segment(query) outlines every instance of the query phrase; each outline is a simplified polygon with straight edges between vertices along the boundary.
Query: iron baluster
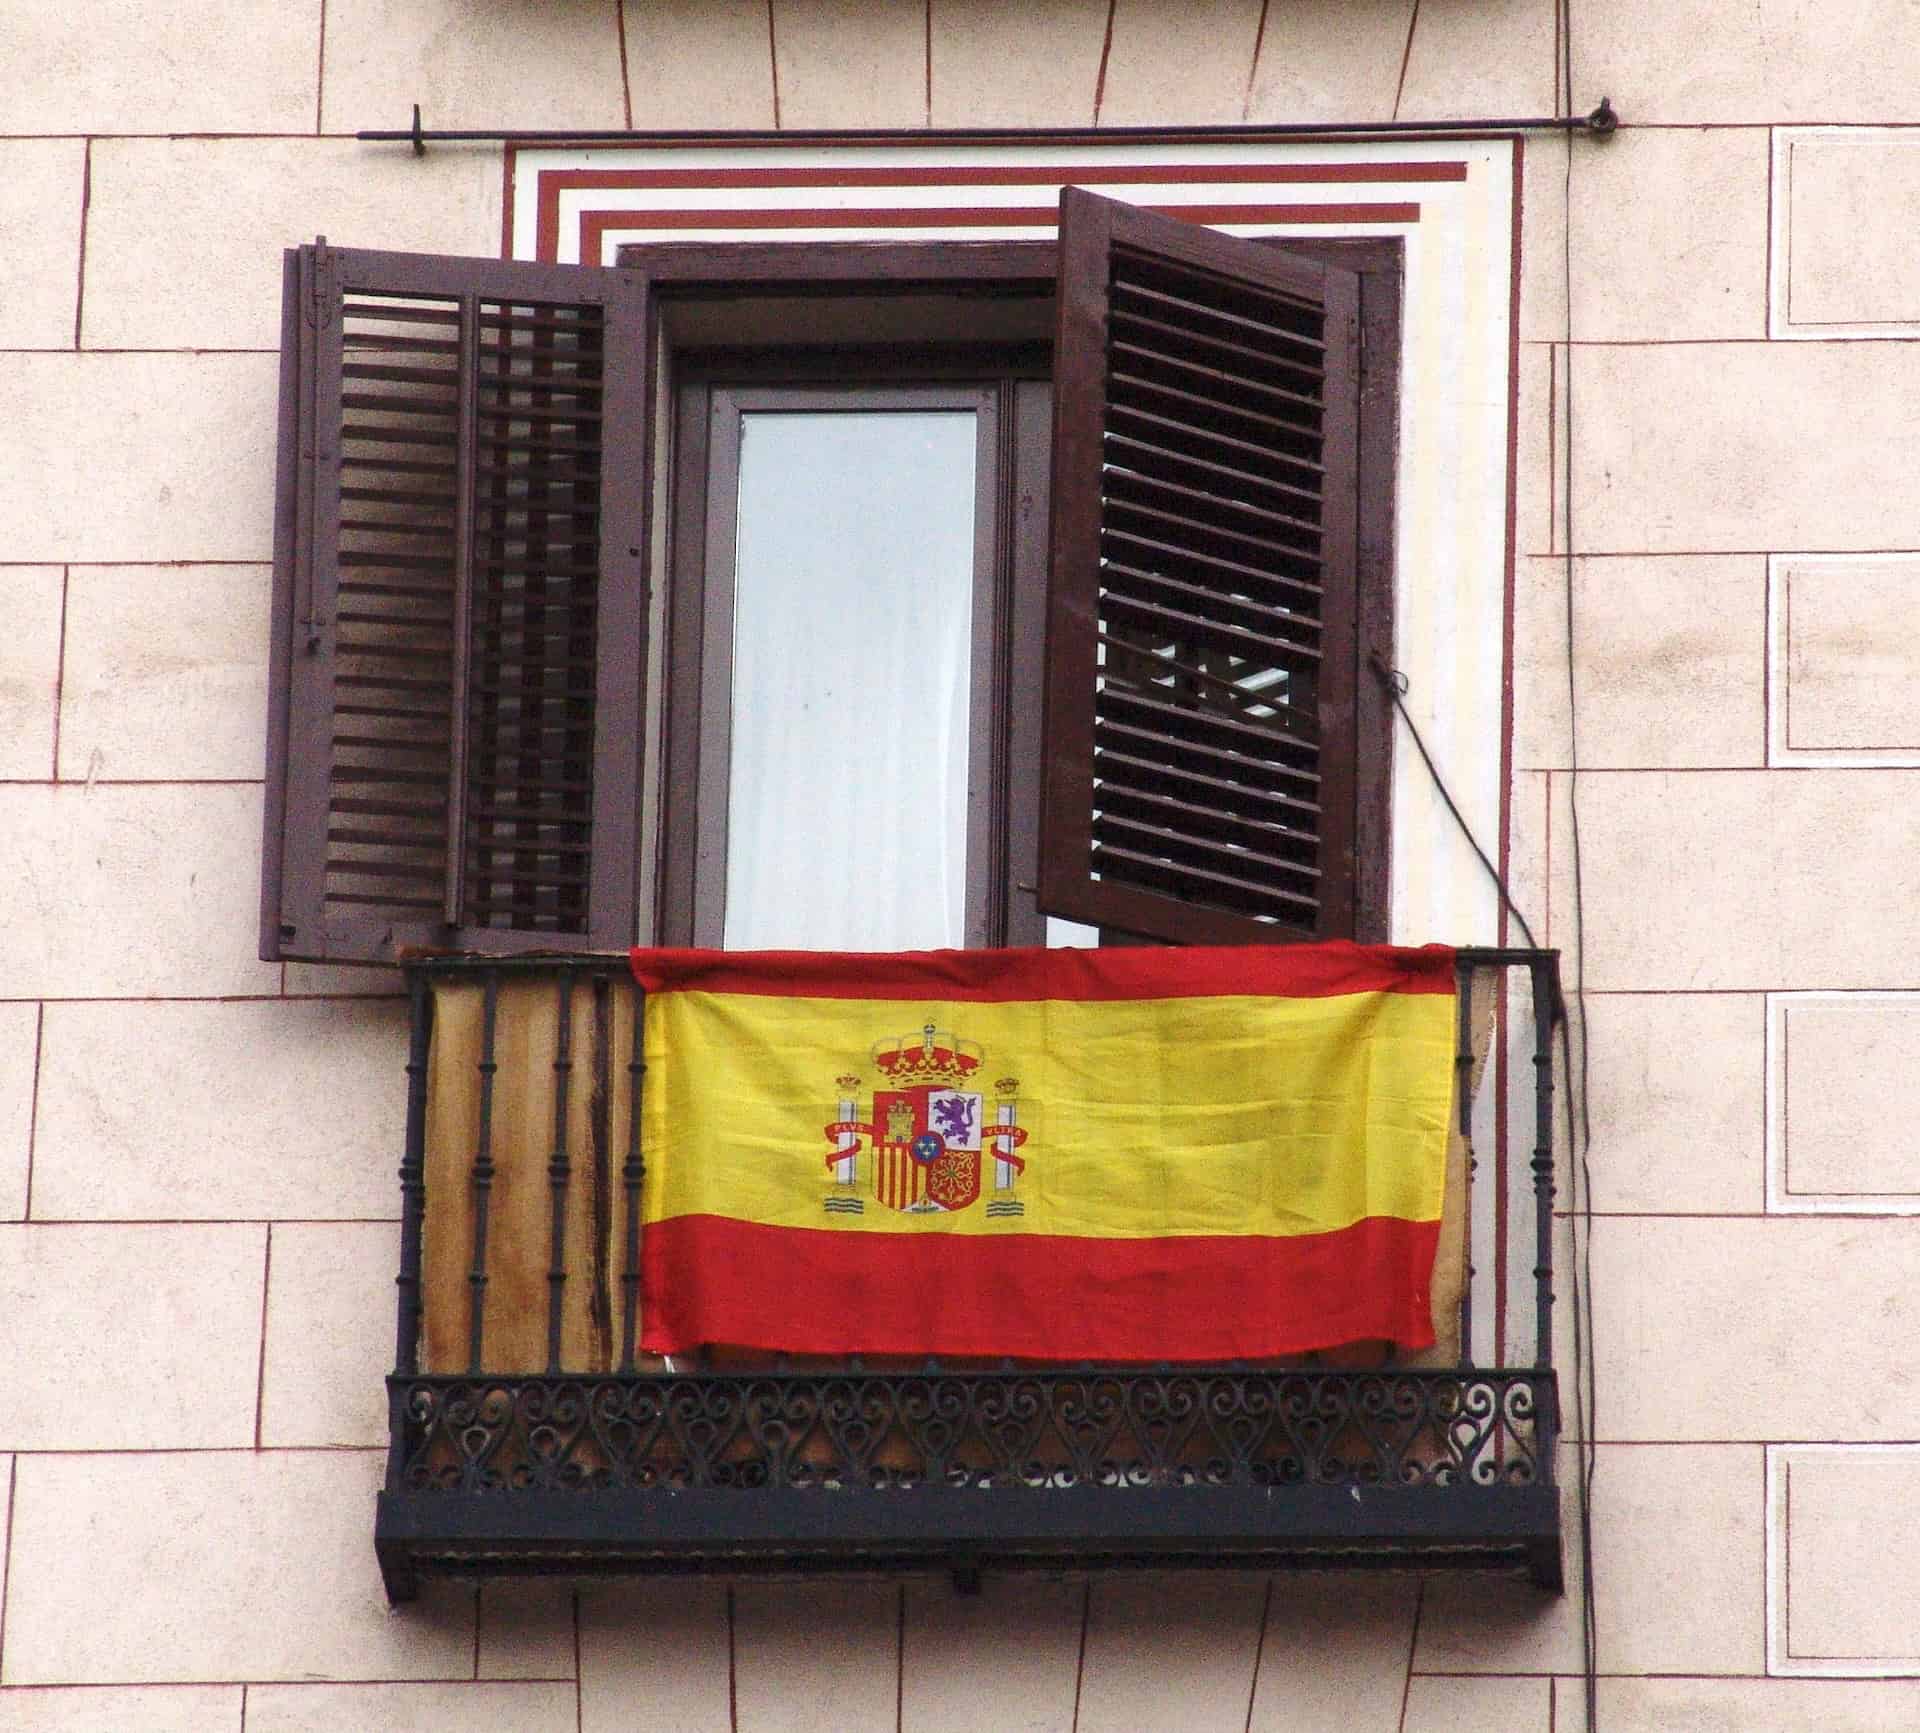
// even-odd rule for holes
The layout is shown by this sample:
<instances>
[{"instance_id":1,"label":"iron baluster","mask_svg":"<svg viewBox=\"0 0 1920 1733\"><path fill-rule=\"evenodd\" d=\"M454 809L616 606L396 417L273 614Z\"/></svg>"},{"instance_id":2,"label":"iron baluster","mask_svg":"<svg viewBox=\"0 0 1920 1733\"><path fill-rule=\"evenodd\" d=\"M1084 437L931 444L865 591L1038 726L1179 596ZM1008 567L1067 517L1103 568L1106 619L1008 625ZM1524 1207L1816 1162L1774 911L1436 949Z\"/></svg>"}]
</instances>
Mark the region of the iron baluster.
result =
<instances>
[{"instance_id":1,"label":"iron baluster","mask_svg":"<svg viewBox=\"0 0 1920 1733\"><path fill-rule=\"evenodd\" d=\"M1536 1083L1536 1135L1532 1161L1536 1222L1536 1305L1537 1317L1536 1366L1544 1368L1552 1364L1553 1289L1552 1210L1554 1191L1554 1118L1553 1037L1559 1009L1548 969L1536 960L1531 970L1535 1039L1534 1063Z\"/></svg>"},{"instance_id":2,"label":"iron baluster","mask_svg":"<svg viewBox=\"0 0 1920 1733\"><path fill-rule=\"evenodd\" d=\"M644 1165L641 1136L641 1117L643 1100L645 993L636 980L631 987L632 1026L631 1051L629 1062L629 1119L626 1157L622 1174L625 1198L625 1242L622 1275L623 1308L621 1370L631 1374L636 1364L636 1337L640 1280L640 1219Z\"/></svg>"}]
</instances>

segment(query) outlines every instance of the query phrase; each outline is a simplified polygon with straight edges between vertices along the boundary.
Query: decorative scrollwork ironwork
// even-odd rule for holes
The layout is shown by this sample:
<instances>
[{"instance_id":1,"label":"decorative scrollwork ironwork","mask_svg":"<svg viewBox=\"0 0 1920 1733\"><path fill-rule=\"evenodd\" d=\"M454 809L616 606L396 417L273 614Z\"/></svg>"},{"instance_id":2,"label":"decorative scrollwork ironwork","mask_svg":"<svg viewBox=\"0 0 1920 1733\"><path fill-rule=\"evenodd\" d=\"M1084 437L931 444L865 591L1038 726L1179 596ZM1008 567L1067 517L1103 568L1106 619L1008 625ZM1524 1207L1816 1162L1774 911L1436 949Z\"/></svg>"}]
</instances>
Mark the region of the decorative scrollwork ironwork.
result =
<instances>
[{"instance_id":1,"label":"decorative scrollwork ironwork","mask_svg":"<svg viewBox=\"0 0 1920 1733\"><path fill-rule=\"evenodd\" d=\"M1483 1487L1551 1482L1541 1418L1552 1413L1550 1371L1271 1371L1191 1369L916 1373L703 1373L591 1377L419 1376L394 1381L402 1440L393 1490L454 1492L805 1488L821 1490L1229 1486Z\"/></svg>"}]
</instances>

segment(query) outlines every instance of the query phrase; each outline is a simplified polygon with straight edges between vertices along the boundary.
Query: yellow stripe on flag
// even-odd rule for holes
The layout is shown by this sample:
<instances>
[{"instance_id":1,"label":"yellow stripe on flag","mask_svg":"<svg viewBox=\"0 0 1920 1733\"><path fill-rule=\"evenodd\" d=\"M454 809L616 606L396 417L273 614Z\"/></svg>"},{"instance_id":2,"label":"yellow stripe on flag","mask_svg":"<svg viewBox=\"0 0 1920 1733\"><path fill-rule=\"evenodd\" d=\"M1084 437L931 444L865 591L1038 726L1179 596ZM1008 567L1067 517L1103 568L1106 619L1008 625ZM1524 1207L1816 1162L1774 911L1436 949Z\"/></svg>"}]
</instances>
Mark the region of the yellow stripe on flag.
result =
<instances>
[{"instance_id":1,"label":"yellow stripe on flag","mask_svg":"<svg viewBox=\"0 0 1920 1733\"><path fill-rule=\"evenodd\" d=\"M1011 1098L1026 1136L1017 1188L1025 1214L989 1216L979 1207L908 1217L873 1200L873 1137L860 1137L859 1186L869 1209L832 1217L833 1232L1139 1238L1192 1235L1285 1237L1330 1232L1375 1216L1434 1222L1440 1215L1452 1072L1454 1000L1448 993L1369 991L1296 998L1239 995L1005 1002L832 998L682 990L650 994L646 1006L645 1220L714 1215L767 1226L820 1228L835 1142L824 1133L844 1097L856 1098L856 1119L871 1120L874 1093L896 1087L872 1060L876 1043L917 1044L926 1023L980 1048L978 1069L955 1086L984 1097L983 1195L991 1195L995 1105Z\"/></svg>"}]
</instances>

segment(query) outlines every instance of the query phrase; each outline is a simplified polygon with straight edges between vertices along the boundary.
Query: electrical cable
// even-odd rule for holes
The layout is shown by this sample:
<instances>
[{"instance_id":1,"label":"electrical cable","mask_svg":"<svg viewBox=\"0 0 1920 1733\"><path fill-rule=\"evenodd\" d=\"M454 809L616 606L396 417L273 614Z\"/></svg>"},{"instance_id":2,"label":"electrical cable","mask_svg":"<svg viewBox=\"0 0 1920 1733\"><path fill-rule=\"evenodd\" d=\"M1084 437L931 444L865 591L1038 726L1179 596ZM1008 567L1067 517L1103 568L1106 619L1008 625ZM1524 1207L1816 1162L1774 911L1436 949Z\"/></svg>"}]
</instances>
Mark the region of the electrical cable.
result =
<instances>
[{"instance_id":1,"label":"electrical cable","mask_svg":"<svg viewBox=\"0 0 1920 1733\"><path fill-rule=\"evenodd\" d=\"M1579 785L1574 469L1573 296L1573 152L1569 147L1564 168L1562 260L1566 346L1563 451L1565 659L1568 713L1568 784L1572 883L1573 997L1579 1028L1577 1071L1571 1015L1561 1022L1562 1055L1567 1077L1566 1112L1570 1167L1570 1225L1576 1451L1576 1503L1581 1552L1582 1658L1586 1733L1599 1733L1598 1693L1599 1635L1595 1608L1592 1505L1597 1466L1597 1385L1592 1305L1592 1202L1588 1024L1585 983L1583 862L1579 816ZM1558 0L1563 100L1570 108L1573 98L1573 0Z\"/></svg>"},{"instance_id":2,"label":"electrical cable","mask_svg":"<svg viewBox=\"0 0 1920 1733\"><path fill-rule=\"evenodd\" d=\"M1433 784L1460 831L1492 882L1504 908L1518 924L1530 947L1539 949L1538 941L1523 913L1512 899L1506 882L1478 840L1450 791L1404 701L1410 682L1404 672L1390 666L1377 652L1372 652L1369 661L1413 740Z\"/></svg>"}]
</instances>

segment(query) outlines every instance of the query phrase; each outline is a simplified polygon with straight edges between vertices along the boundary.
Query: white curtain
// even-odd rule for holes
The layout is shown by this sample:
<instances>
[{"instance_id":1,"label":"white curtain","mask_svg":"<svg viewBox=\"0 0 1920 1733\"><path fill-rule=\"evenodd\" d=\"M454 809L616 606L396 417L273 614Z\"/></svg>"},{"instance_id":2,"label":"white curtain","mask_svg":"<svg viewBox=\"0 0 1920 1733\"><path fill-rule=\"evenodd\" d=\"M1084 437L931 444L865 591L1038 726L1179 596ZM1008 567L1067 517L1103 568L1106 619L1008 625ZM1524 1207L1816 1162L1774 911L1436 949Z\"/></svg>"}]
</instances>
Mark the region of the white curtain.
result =
<instances>
[{"instance_id":1,"label":"white curtain","mask_svg":"<svg viewBox=\"0 0 1920 1733\"><path fill-rule=\"evenodd\" d=\"M733 655L732 728L724 942L728 948L897 949L964 945L975 498L975 417L970 411L781 412L749 412L741 418Z\"/></svg>"}]
</instances>

